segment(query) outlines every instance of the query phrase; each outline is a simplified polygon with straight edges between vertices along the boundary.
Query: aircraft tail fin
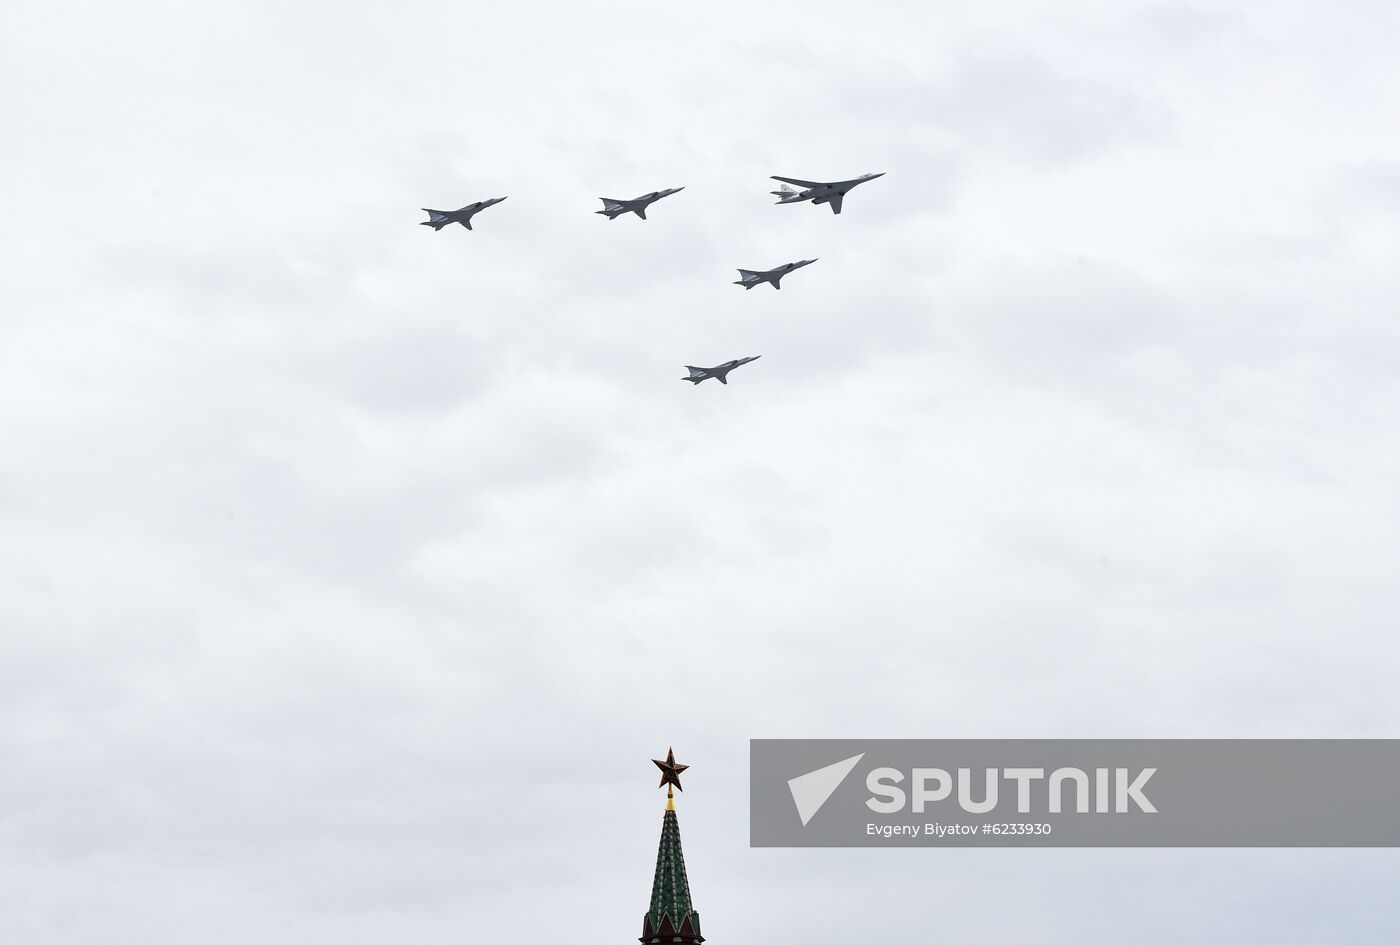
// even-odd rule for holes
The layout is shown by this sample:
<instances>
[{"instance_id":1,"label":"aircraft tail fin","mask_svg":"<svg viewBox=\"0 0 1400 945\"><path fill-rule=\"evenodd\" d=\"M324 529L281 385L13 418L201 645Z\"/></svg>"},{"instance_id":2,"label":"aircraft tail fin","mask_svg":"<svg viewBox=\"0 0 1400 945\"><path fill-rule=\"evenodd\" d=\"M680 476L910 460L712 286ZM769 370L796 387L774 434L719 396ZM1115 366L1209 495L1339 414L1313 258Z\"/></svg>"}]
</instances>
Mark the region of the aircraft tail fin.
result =
<instances>
[{"instance_id":1,"label":"aircraft tail fin","mask_svg":"<svg viewBox=\"0 0 1400 945\"><path fill-rule=\"evenodd\" d=\"M425 212L429 213L430 217L428 221L423 221L419 224L433 227L436 232L451 222L445 212L426 208L422 208Z\"/></svg>"},{"instance_id":2,"label":"aircraft tail fin","mask_svg":"<svg viewBox=\"0 0 1400 945\"><path fill-rule=\"evenodd\" d=\"M800 202L805 199L802 192L795 190L784 183L783 188L770 192L775 196L779 197L778 203L781 204Z\"/></svg>"}]
</instances>

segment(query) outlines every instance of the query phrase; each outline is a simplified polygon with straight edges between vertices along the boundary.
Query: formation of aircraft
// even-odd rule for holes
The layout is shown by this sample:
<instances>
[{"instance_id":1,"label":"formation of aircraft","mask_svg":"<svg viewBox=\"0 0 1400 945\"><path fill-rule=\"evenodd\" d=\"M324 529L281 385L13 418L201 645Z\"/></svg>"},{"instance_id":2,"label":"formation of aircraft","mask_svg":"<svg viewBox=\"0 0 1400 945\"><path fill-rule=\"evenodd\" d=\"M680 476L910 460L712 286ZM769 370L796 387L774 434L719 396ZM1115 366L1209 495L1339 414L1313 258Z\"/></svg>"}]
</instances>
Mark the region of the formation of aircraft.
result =
<instances>
[{"instance_id":1,"label":"formation of aircraft","mask_svg":"<svg viewBox=\"0 0 1400 945\"><path fill-rule=\"evenodd\" d=\"M885 172L865 174L852 180L832 182L817 182L773 175L772 179L782 182L784 187L771 193L779 198L778 205L810 201L814 204L829 204L834 214L841 214L843 197L853 188L867 181L883 176ZM604 208L595 212L612 220L623 214L633 213L643 220L647 220L646 207L685 188L678 187L652 192L630 200L601 197ZM421 223L438 231L449 224L458 223L471 231L471 218L482 210L504 201L506 196L480 201L452 211L425 209L430 219ZM817 259L804 259L768 270L753 270L739 269L740 277L734 284L741 285L747 290L766 282L778 291L783 275L813 263ZM728 375L733 369L758 359L759 355L728 361L714 367L707 368L685 365L689 375L681 379L698 385L705 380L713 378L726 385Z\"/></svg>"},{"instance_id":2,"label":"formation of aircraft","mask_svg":"<svg viewBox=\"0 0 1400 945\"><path fill-rule=\"evenodd\" d=\"M471 220L474 215L482 210L506 200L506 197L492 198L474 203L453 211L446 211L421 208L429 214L429 221L423 221L420 225L430 226L434 228L435 232L452 223L459 223L467 229L472 230Z\"/></svg>"},{"instance_id":3,"label":"formation of aircraft","mask_svg":"<svg viewBox=\"0 0 1400 945\"><path fill-rule=\"evenodd\" d=\"M791 262L770 270L760 271L754 271L738 268L741 278L733 283L742 286L747 290L765 282L769 283L776 290L781 289L780 281L783 276L795 270L814 263L816 259Z\"/></svg>"},{"instance_id":4,"label":"formation of aircraft","mask_svg":"<svg viewBox=\"0 0 1400 945\"><path fill-rule=\"evenodd\" d=\"M615 220L618 216L629 212L634 213L643 220L647 219L645 210L649 205L663 198L682 191L685 187L677 187L653 192L631 200L621 200L603 197L599 199L604 203L604 209L595 212L606 216L611 220Z\"/></svg>"},{"instance_id":5,"label":"formation of aircraft","mask_svg":"<svg viewBox=\"0 0 1400 945\"><path fill-rule=\"evenodd\" d=\"M714 378L727 385L727 375L735 368L758 359L761 355L728 361L715 367L703 368L689 365L685 366L689 373L683 380L688 380L695 386L708 379Z\"/></svg>"}]
</instances>

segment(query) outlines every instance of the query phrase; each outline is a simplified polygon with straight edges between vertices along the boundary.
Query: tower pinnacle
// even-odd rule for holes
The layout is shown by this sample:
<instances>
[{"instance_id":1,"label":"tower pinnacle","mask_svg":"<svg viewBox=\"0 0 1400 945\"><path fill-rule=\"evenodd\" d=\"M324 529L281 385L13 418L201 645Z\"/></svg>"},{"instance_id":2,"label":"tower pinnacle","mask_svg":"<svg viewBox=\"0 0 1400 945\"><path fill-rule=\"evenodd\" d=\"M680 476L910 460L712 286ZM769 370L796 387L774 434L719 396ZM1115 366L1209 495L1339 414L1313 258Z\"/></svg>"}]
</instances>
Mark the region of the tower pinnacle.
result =
<instances>
[{"instance_id":1,"label":"tower pinnacle","mask_svg":"<svg viewBox=\"0 0 1400 945\"><path fill-rule=\"evenodd\" d=\"M667 786L667 805L664 814L650 907L644 918L643 936L638 940L645 945L701 945L704 941L700 928L698 912L693 910L682 850L672 787L681 789L679 775L689 766L677 764L670 749L666 761L652 760L663 771L660 786Z\"/></svg>"}]
</instances>

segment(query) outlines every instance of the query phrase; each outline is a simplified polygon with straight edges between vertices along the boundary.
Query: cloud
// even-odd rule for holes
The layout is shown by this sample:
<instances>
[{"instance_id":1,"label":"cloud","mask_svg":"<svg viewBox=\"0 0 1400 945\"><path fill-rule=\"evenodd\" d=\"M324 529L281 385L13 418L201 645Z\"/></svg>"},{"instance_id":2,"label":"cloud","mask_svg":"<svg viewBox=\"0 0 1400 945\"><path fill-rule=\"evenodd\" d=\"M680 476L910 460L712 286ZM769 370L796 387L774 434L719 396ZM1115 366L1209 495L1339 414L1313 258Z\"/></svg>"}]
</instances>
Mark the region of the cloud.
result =
<instances>
[{"instance_id":1,"label":"cloud","mask_svg":"<svg viewBox=\"0 0 1400 945\"><path fill-rule=\"evenodd\" d=\"M599 8L324 7L17 11L0 57L12 198L0 230L0 574L0 917L25 942L368 940L515 935L523 916L559 915L578 939L628 933L645 903L660 811L646 757L673 743L690 771L681 814L695 897L715 938L917 936L935 908L950 939L1014 942L1072 929L1087 941L1180 937L1181 902L1192 903L1200 937L1296 942L1382 926L1379 860L1364 851L1093 852L880 865L832 851L750 851L746 840L746 738L779 735L1379 736L1393 716L1394 366L1391 144L1378 122L1393 45L1384 29L1347 33L1365 11L1256 19L1191 6L1084 3L1047 11L1015 2L964 8ZM844 213L771 205L769 175L841 176L887 171L849 196ZM505 195L473 231L424 229L420 209ZM596 199L684 185L644 222L597 217ZM816 257L778 293L733 287L734 270ZM680 383L683 366L755 354L726 387ZM988 912L989 889L1028 908Z\"/></svg>"}]
</instances>

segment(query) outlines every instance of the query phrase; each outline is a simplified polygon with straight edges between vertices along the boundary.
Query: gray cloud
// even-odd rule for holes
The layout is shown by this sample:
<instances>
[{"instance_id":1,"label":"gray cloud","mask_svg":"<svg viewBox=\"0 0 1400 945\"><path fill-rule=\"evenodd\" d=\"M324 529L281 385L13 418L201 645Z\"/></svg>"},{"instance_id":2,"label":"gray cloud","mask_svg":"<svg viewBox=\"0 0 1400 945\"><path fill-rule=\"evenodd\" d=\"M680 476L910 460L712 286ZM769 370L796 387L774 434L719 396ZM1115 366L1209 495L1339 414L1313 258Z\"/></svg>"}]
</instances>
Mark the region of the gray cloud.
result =
<instances>
[{"instance_id":1,"label":"gray cloud","mask_svg":"<svg viewBox=\"0 0 1400 945\"><path fill-rule=\"evenodd\" d=\"M672 744L693 768L680 804L691 881L712 940L924 938L932 920L954 941L1395 938L1384 892L1388 851L1064 851L911 858L747 849L746 739L779 736L1384 736L1394 715L1396 498L1393 172L1394 24L1360 2L1329 13L1286 4L1264 18L1194 5L1080 3L1047 11L1016 3L968 8L597 8L137 7L16 9L0 48L8 212L0 227L0 926L26 943L499 938L550 915L579 940L633 935L650 883L659 808L646 758ZM769 205L770 175L840 175L888 171L850 196L845 213ZM429 232L418 209L504 195L472 231ZM685 185L644 222L596 217L596 199ZM821 257L777 293L730 286L734 269ZM681 365L763 354L723 386L680 384Z\"/></svg>"}]
</instances>

